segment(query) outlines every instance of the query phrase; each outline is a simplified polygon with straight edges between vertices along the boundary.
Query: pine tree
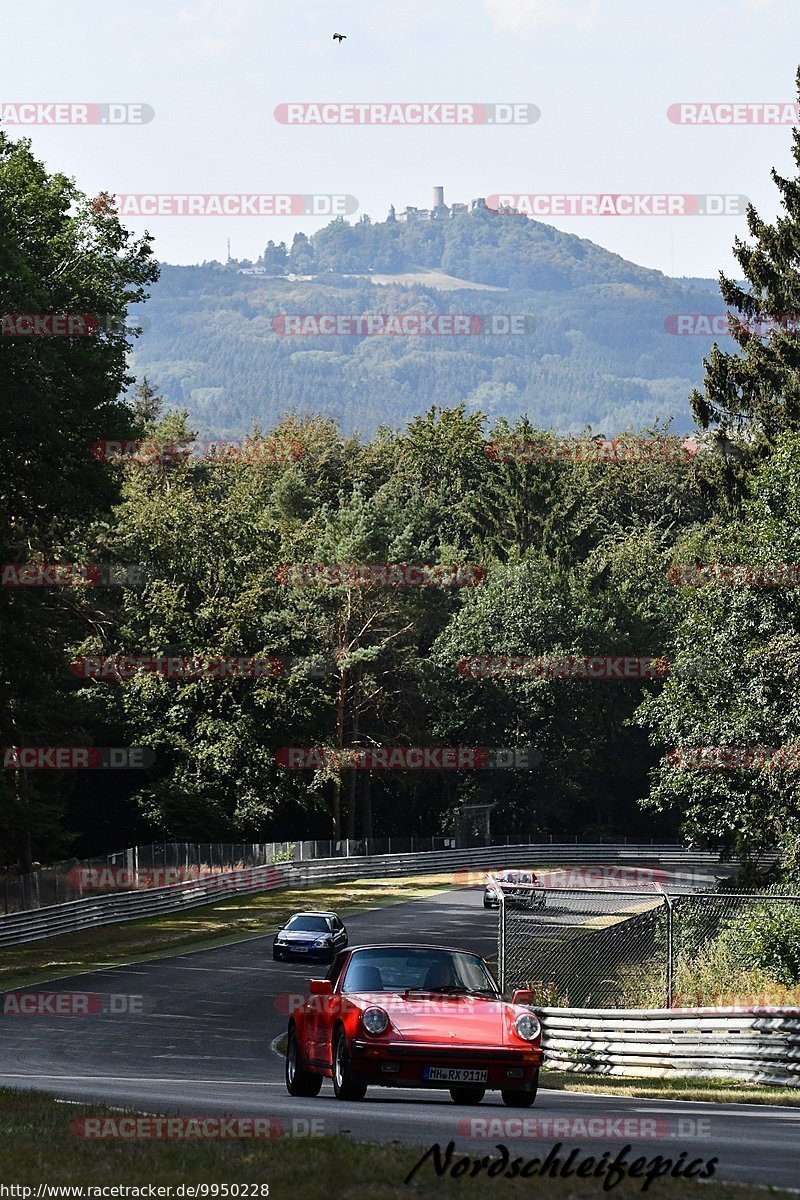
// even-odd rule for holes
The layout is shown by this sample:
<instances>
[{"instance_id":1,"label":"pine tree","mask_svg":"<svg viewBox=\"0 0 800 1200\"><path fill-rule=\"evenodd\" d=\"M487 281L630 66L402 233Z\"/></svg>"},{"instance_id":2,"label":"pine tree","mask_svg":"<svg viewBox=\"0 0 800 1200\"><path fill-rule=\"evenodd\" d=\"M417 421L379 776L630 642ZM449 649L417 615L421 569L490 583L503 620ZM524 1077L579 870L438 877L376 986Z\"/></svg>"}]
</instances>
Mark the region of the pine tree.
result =
<instances>
[{"instance_id":1,"label":"pine tree","mask_svg":"<svg viewBox=\"0 0 800 1200\"><path fill-rule=\"evenodd\" d=\"M130 406L135 418L143 425L150 425L158 421L163 412L164 400L150 384L146 376L143 376L142 382L137 387L133 395Z\"/></svg>"},{"instance_id":2,"label":"pine tree","mask_svg":"<svg viewBox=\"0 0 800 1200\"><path fill-rule=\"evenodd\" d=\"M753 458L764 457L782 432L800 430L800 206L800 129L793 129L793 157L799 171L795 179L785 179L773 168L771 175L779 191L785 214L770 225L763 221L752 204L747 209L748 230L754 246L736 237L733 250L748 286L743 286L720 273L720 291L727 305L741 316L728 315L731 332L741 352L725 352L715 344L705 362L704 390L692 393L691 402L696 421L704 429L717 429L720 439L739 435ZM800 98L800 69L795 80Z\"/></svg>"}]
</instances>

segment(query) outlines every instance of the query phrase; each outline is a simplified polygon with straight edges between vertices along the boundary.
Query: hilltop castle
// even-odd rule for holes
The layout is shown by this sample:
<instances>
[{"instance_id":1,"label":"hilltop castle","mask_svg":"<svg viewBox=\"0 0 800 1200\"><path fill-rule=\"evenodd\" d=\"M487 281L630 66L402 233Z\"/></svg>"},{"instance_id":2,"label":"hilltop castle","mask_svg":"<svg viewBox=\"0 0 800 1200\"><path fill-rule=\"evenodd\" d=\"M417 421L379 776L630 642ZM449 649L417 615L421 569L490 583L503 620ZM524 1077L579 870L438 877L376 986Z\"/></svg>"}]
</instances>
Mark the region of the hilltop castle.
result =
<instances>
[{"instance_id":1,"label":"hilltop castle","mask_svg":"<svg viewBox=\"0 0 800 1200\"><path fill-rule=\"evenodd\" d=\"M444 203L444 187L438 186L433 188L433 206L429 209L423 209L408 205L404 211L397 213L393 205L389 206L388 222L429 221L455 217L479 210L492 211L487 209L485 198L477 198L470 201L469 205L465 203L453 203L450 207Z\"/></svg>"}]
</instances>

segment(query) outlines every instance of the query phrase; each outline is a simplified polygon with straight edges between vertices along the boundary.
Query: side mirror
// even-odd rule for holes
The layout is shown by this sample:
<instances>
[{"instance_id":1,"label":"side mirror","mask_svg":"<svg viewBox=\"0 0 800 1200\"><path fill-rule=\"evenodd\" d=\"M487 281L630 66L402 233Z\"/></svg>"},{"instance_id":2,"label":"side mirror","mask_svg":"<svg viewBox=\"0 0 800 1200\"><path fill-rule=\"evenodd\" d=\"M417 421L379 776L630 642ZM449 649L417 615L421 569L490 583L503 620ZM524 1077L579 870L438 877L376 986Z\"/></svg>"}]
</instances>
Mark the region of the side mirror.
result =
<instances>
[{"instance_id":1,"label":"side mirror","mask_svg":"<svg viewBox=\"0 0 800 1200\"><path fill-rule=\"evenodd\" d=\"M533 1006L536 1002L535 993L529 989L519 989L514 992L512 998L511 1003L515 1005L526 1006Z\"/></svg>"},{"instance_id":2,"label":"side mirror","mask_svg":"<svg viewBox=\"0 0 800 1200\"><path fill-rule=\"evenodd\" d=\"M333 984L328 980L312 979L310 982L310 995L329 996L333 994Z\"/></svg>"}]
</instances>

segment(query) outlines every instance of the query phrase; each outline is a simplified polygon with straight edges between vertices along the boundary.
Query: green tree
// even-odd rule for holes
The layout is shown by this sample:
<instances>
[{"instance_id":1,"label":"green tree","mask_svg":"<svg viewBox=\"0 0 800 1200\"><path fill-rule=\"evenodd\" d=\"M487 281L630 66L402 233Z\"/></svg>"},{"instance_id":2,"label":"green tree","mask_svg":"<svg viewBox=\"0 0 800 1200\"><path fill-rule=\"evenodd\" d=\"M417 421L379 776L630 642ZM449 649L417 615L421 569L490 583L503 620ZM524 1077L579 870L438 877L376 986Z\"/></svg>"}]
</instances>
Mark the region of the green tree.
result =
<instances>
[{"instance_id":1,"label":"green tree","mask_svg":"<svg viewBox=\"0 0 800 1200\"><path fill-rule=\"evenodd\" d=\"M162 414L164 409L164 399L150 384L145 374L133 394L130 403L130 407L137 424L146 429L154 424Z\"/></svg>"},{"instance_id":2,"label":"green tree","mask_svg":"<svg viewBox=\"0 0 800 1200\"><path fill-rule=\"evenodd\" d=\"M496 800L495 826L512 835L567 834L578 830L603 834L644 825L635 806L647 792L648 772L656 757L643 736L632 736L628 725L645 689L659 689L661 684L589 679L471 677L470 657L523 656L549 661L598 656L659 657L666 637L663 596L669 587L656 566L657 533L640 531L624 540L606 543L573 569L560 568L540 552L493 569L488 585L470 594L433 646L425 698L441 736L469 744L535 748L542 757L533 771L500 771L477 774L464 793L481 802Z\"/></svg>"},{"instance_id":3,"label":"green tree","mask_svg":"<svg viewBox=\"0 0 800 1200\"><path fill-rule=\"evenodd\" d=\"M106 196L91 202L65 174L51 173L32 155L29 140L14 141L0 130L0 312L6 314L87 315L94 320L79 336L4 336L0 338L0 389L5 407L0 442L0 562L9 563L64 560L73 532L80 524L107 511L116 493L111 469L91 453L93 442L136 435L132 412L119 396L132 379L127 370L129 335L124 323L129 305L141 302L158 275L148 236L137 240L121 226ZM72 614L70 594L62 593L63 604L46 589L1 588L0 598L0 744L58 743L81 727L81 717L68 702L63 653ZM26 779L20 771L2 771L2 823L15 834L17 856L24 870L30 867L32 847L39 853L54 849L60 799L70 786Z\"/></svg>"},{"instance_id":4,"label":"green tree","mask_svg":"<svg viewBox=\"0 0 800 1200\"><path fill-rule=\"evenodd\" d=\"M705 364L704 389L692 393L691 404L700 428L717 430L723 439L744 440L744 448L757 459L770 449L782 432L800 429L800 341L797 336L800 310L800 129L792 130L792 154L799 174L791 180L772 170L772 178L779 191L783 214L773 223L764 222L752 204L747 207L747 225L752 244L736 237L733 253L742 270L744 285L720 273L720 290L728 307L740 315L729 322L740 352L725 352L715 344ZM742 467L731 466L730 487L741 477ZM800 69L796 81L800 97Z\"/></svg>"},{"instance_id":5,"label":"green tree","mask_svg":"<svg viewBox=\"0 0 800 1200\"><path fill-rule=\"evenodd\" d=\"M265 248L262 261L265 269L272 274L285 274L287 269L288 262L287 247L283 241L277 245L271 239Z\"/></svg>"},{"instance_id":6,"label":"green tree","mask_svg":"<svg viewBox=\"0 0 800 1200\"><path fill-rule=\"evenodd\" d=\"M288 256L288 268L293 273L301 275L314 273L317 267L316 258L313 246L305 234L297 231L294 236Z\"/></svg>"},{"instance_id":7,"label":"green tree","mask_svg":"<svg viewBox=\"0 0 800 1200\"><path fill-rule=\"evenodd\" d=\"M681 586L675 575L674 662L662 693L646 698L635 718L663 753L646 807L678 812L686 836L697 844L722 847L731 855L752 863L775 849L796 857L800 834L800 775L792 759L763 768L688 768L669 753L680 748L736 746L743 748L796 746L800 740L800 601L796 586L721 585ZM740 520L716 521L687 532L663 560L665 572L671 564L793 564L800 561L800 501L799 434L786 434L778 439L773 455L758 468Z\"/></svg>"}]
</instances>

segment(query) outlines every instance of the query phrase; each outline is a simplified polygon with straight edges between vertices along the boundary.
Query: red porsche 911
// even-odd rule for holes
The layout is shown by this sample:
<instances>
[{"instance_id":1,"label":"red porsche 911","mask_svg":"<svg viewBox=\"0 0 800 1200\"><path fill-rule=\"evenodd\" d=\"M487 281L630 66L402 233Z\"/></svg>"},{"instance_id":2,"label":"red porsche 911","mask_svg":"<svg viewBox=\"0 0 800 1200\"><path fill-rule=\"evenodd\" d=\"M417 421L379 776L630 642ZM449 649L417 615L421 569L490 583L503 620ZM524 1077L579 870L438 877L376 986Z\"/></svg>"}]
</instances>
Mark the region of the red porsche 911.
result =
<instances>
[{"instance_id":1,"label":"red porsche 911","mask_svg":"<svg viewBox=\"0 0 800 1200\"><path fill-rule=\"evenodd\" d=\"M331 1078L337 1099L362 1100L369 1086L447 1089L456 1104L479 1104L487 1089L499 1090L506 1105L526 1108L534 1102L542 1059L541 1026L536 1016L522 1005L532 1002L531 992L516 992L511 1002L505 1002L485 961L477 954L464 950L414 945L385 945L352 948L339 953L324 980L310 980L310 997L292 1013L289 1023L285 1068L286 1088L292 1096L317 1096L324 1078Z\"/></svg>"}]
</instances>

